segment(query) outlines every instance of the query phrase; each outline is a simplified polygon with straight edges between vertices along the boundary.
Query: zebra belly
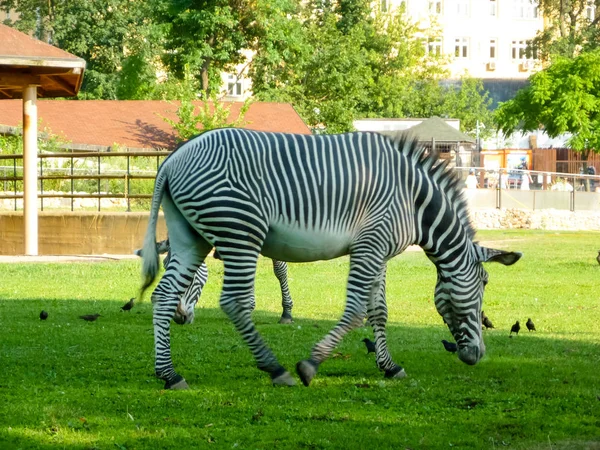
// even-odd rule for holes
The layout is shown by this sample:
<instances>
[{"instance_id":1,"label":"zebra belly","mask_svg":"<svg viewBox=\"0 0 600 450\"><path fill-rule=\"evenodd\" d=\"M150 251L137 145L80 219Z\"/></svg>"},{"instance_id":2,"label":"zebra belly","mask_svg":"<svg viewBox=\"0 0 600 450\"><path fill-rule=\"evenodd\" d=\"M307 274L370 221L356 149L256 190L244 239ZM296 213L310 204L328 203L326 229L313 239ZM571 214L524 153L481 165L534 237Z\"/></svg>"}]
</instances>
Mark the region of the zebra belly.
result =
<instances>
[{"instance_id":1,"label":"zebra belly","mask_svg":"<svg viewBox=\"0 0 600 450\"><path fill-rule=\"evenodd\" d=\"M307 262L332 259L348 254L351 240L350 235L339 235L327 231L317 230L304 230L296 226L277 224L270 227L265 239L261 252L263 255L273 259L290 262Z\"/></svg>"}]
</instances>

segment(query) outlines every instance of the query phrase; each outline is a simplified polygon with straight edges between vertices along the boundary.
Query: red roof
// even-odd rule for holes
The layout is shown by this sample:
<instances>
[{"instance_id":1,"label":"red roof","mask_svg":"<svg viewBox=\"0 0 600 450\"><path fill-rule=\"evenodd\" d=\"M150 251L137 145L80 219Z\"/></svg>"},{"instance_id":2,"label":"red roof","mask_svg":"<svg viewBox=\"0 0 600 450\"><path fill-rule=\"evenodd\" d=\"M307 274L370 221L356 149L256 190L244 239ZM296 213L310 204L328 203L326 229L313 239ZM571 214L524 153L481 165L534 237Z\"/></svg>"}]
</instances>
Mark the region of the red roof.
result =
<instances>
[{"instance_id":1,"label":"red roof","mask_svg":"<svg viewBox=\"0 0 600 450\"><path fill-rule=\"evenodd\" d=\"M162 117L177 120L176 114L177 104L163 101L137 101L85 100L38 100L38 116L41 122L39 129L62 137L73 144L109 146L116 144L127 147L142 148L172 148L175 144L175 135L173 129ZM244 118L243 127L253 130L305 134L310 134L310 130L290 104L256 102L251 105ZM0 100L0 125L15 126L22 126L22 104L20 100ZM237 102L229 103L232 119L237 118L242 104Z\"/></svg>"}]
</instances>

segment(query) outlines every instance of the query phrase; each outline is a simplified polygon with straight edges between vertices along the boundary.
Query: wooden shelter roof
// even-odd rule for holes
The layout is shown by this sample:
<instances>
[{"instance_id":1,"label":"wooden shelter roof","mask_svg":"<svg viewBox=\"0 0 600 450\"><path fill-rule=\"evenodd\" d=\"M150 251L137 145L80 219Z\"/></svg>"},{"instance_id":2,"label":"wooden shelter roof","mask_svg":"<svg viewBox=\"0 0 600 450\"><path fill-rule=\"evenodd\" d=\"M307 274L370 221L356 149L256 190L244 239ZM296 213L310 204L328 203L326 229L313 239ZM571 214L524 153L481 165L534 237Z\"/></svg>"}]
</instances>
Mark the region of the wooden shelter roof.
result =
<instances>
[{"instance_id":1,"label":"wooden shelter roof","mask_svg":"<svg viewBox=\"0 0 600 450\"><path fill-rule=\"evenodd\" d=\"M0 99L13 98L21 98L23 88L29 85L38 85L38 97L72 97L76 95L81 85L86 64L84 60L58 48L33 38L6 25L0 24Z\"/></svg>"}]
</instances>

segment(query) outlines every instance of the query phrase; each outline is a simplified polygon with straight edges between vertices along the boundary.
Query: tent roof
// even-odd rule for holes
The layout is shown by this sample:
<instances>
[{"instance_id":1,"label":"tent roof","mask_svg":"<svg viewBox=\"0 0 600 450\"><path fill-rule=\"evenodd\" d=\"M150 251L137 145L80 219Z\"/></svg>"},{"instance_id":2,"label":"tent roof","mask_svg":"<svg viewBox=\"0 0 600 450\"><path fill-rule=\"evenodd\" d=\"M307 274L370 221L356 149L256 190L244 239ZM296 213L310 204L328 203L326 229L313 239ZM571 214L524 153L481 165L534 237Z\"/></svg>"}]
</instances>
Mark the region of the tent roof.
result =
<instances>
[{"instance_id":1,"label":"tent roof","mask_svg":"<svg viewBox=\"0 0 600 450\"><path fill-rule=\"evenodd\" d=\"M444 120L437 116L433 116L417 125L411 127L405 130L393 132L394 135L403 134L408 134L417 138L417 140L422 142L435 140L437 142L452 142L475 143L475 139L459 131L447 124Z\"/></svg>"},{"instance_id":2,"label":"tent roof","mask_svg":"<svg viewBox=\"0 0 600 450\"><path fill-rule=\"evenodd\" d=\"M6 25L0 24L0 99L7 98L21 98L23 89L29 85L38 85L38 97L74 97L80 89L86 64L84 60L58 48L33 38Z\"/></svg>"}]
</instances>

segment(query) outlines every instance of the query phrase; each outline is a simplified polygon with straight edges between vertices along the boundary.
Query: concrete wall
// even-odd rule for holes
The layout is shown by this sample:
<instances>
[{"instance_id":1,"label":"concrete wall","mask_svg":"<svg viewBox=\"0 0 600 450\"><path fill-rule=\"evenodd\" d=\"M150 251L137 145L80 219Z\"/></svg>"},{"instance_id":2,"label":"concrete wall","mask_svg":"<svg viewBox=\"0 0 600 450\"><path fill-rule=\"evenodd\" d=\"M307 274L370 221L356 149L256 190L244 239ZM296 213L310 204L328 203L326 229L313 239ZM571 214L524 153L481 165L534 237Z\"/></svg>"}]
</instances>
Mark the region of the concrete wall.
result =
<instances>
[{"instance_id":1,"label":"concrete wall","mask_svg":"<svg viewBox=\"0 0 600 450\"><path fill-rule=\"evenodd\" d=\"M141 247L146 230L148 218L148 213L68 212L39 212L39 255L90 255L113 254L132 254L135 249ZM19 255L24 253L23 220L22 212L2 212L0 216L0 255ZM157 229L157 240L166 238L166 227L161 213Z\"/></svg>"},{"instance_id":2,"label":"concrete wall","mask_svg":"<svg viewBox=\"0 0 600 450\"><path fill-rule=\"evenodd\" d=\"M114 254L132 254L135 249L141 247L147 224L148 213L113 213L79 212L72 213L58 212L40 212L39 221L39 255L91 255ZM600 211L581 211L575 212L549 209L532 211L524 209L473 208L471 215L477 229L508 229L513 228L559 230L581 230L600 231ZM24 251L23 228L23 217L21 212L0 213L0 255L22 255ZM166 239L166 227L161 214L157 230L157 240Z\"/></svg>"}]
</instances>

